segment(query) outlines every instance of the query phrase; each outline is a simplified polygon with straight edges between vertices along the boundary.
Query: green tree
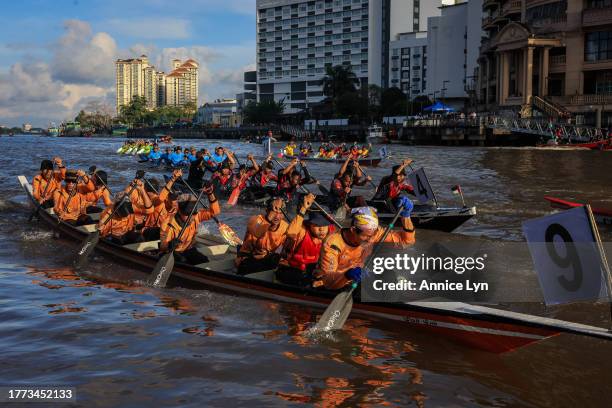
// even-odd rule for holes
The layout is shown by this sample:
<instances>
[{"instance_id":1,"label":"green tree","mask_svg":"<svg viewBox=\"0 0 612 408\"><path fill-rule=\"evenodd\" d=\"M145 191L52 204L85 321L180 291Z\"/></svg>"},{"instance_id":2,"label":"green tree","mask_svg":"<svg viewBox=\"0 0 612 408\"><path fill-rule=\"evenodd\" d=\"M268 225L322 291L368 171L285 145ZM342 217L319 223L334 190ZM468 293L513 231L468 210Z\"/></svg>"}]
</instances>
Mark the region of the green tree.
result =
<instances>
[{"instance_id":1,"label":"green tree","mask_svg":"<svg viewBox=\"0 0 612 408\"><path fill-rule=\"evenodd\" d=\"M337 114L339 113L338 106L339 99L346 94L352 94L356 92L359 80L354 73L350 65L337 65L335 66L327 65L325 77L322 79L323 93L331 100L333 109Z\"/></svg>"},{"instance_id":2,"label":"green tree","mask_svg":"<svg viewBox=\"0 0 612 408\"><path fill-rule=\"evenodd\" d=\"M284 100L278 101L270 100L272 101L259 101L261 102L250 101L245 107L243 111L244 119L244 123L270 123L274 122L283 114L285 107Z\"/></svg>"},{"instance_id":3,"label":"green tree","mask_svg":"<svg viewBox=\"0 0 612 408\"><path fill-rule=\"evenodd\" d=\"M139 96L134 96L132 100L127 104L122 106L120 110L120 116L123 121L129 125L133 125L137 123L142 123L144 115L147 111L146 104L146 98Z\"/></svg>"},{"instance_id":4,"label":"green tree","mask_svg":"<svg viewBox=\"0 0 612 408\"><path fill-rule=\"evenodd\" d=\"M334 66L328 65L326 68L326 72L325 76L322 80L323 89L323 93L330 98L334 99L346 93L355 92L359 81L349 65L340 65Z\"/></svg>"},{"instance_id":5,"label":"green tree","mask_svg":"<svg viewBox=\"0 0 612 408\"><path fill-rule=\"evenodd\" d=\"M355 119L367 117L368 113L368 99L361 93L356 91L354 92L348 92L341 95L336 98L336 112L341 116Z\"/></svg>"},{"instance_id":6,"label":"green tree","mask_svg":"<svg viewBox=\"0 0 612 408\"><path fill-rule=\"evenodd\" d=\"M407 98L406 94L396 87L392 87L387 89L382 92L381 99L381 110L382 116L398 116L406 114L408 105Z\"/></svg>"},{"instance_id":7,"label":"green tree","mask_svg":"<svg viewBox=\"0 0 612 408\"><path fill-rule=\"evenodd\" d=\"M379 85L370 84L367 91L368 105L368 111L371 122L375 122L380 120L381 114L381 103L383 90Z\"/></svg>"}]
</instances>

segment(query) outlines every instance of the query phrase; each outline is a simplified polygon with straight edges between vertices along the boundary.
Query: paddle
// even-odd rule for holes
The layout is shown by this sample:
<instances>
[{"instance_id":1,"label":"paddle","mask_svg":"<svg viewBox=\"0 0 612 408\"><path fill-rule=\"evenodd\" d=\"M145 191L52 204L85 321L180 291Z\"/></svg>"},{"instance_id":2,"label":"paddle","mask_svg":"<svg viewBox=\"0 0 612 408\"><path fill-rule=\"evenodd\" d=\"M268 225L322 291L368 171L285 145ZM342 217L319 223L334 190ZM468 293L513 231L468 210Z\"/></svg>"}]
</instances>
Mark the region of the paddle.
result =
<instances>
[{"instance_id":1,"label":"paddle","mask_svg":"<svg viewBox=\"0 0 612 408\"><path fill-rule=\"evenodd\" d=\"M31 222L35 215L38 219L39 217L39 212L42 207L42 202L36 204L36 207L29 217L27 222ZM49 179L45 188L43 192L42 198L44 199L46 196L46 194L51 183L51 179ZM53 172L51 176L52 177L54 177Z\"/></svg>"},{"instance_id":2,"label":"paddle","mask_svg":"<svg viewBox=\"0 0 612 408\"><path fill-rule=\"evenodd\" d=\"M96 230L88 235L82 243L76 259L73 264L75 269L78 270L88 264L89 257L94 250L100 239L100 228L96 228ZM122 200L119 205L115 206L109 217L103 222L102 226L106 225L113 217L116 212L126 201ZM145 171L138 170L136 174L136 179L140 179L144 178ZM136 187L136 183L132 183L132 187L125 197L129 198Z\"/></svg>"},{"instance_id":3,"label":"paddle","mask_svg":"<svg viewBox=\"0 0 612 408\"><path fill-rule=\"evenodd\" d=\"M223 223L215 216L213 216L213 220L217 223L218 228L221 235L228 244L234 246L242 245L243 242L229 225ZM195 191L187 184L183 178L179 178L183 183L190 191L193 196L197 197ZM198 201L204 206L205 208L205 204L201 201Z\"/></svg>"},{"instance_id":4,"label":"paddle","mask_svg":"<svg viewBox=\"0 0 612 408\"><path fill-rule=\"evenodd\" d=\"M147 280L147 284L156 287L165 287L166 284L172 272L174 265L174 261L175 241L180 241L186 229L190 224L193 215L198 205L195 205L190 213L177 238L170 243L169 251L160 258L154 268L151 275ZM198 203L201 197L204 192L203 188L197 198Z\"/></svg>"},{"instance_id":5,"label":"paddle","mask_svg":"<svg viewBox=\"0 0 612 408\"><path fill-rule=\"evenodd\" d=\"M100 177L97 176L96 177L97 167L94 165L89 168L90 175L95 176L97 179L104 187L111 195L112 193L110 189L109 189L107 185ZM94 183L95 185L95 180Z\"/></svg>"},{"instance_id":6,"label":"paddle","mask_svg":"<svg viewBox=\"0 0 612 408\"><path fill-rule=\"evenodd\" d=\"M353 302L352 293L358 284L354 282L351 286L350 290L339 293L328 306L319 320L314 327L317 330L322 330L326 331L333 330L338 330L342 328L348 317L352 308ZM389 233L393 228L403 209L401 205L392 221L387 227L382 237L374 247L371 253L364 264L364 271L368 268Z\"/></svg>"},{"instance_id":7,"label":"paddle","mask_svg":"<svg viewBox=\"0 0 612 408\"><path fill-rule=\"evenodd\" d=\"M244 189L239 187L245 182L248 177L248 170L244 175L240 177L238 184L234 189L230 195L227 202L228 206L232 206L236 205L239 198L240 194L243 190ZM238 158L232 153L233 156L236 160L239 166L241 165L241 164Z\"/></svg>"},{"instance_id":8,"label":"paddle","mask_svg":"<svg viewBox=\"0 0 612 408\"><path fill-rule=\"evenodd\" d=\"M325 210L320 205L315 199L314 203L315 207L319 210L331 221L339 228L342 228L338 221ZM303 185L299 185L299 188L301 188L303 192L308 193L306 194L311 194L310 190ZM281 168L284 168L282 164L275 159L274 159Z\"/></svg>"},{"instance_id":9,"label":"paddle","mask_svg":"<svg viewBox=\"0 0 612 408\"><path fill-rule=\"evenodd\" d=\"M322 185L313 175L309 173L310 177L315 183L319 189L321 193L327 196L330 194L329 190ZM304 165L300 162L300 166L304 169Z\"/></svg>"},{"instance_id":10,"label":"paddle","mask_svg":"<svg viewBox=\"0 0 612 408\"><path fill-rule=\"evenodd\" d=\"M368 178L368 181L374 189L377 189L377 186L373 183L371 179L368 175L359 164L358 160L354 160L355 164L361 171L363 175L367 178Z\"/></svg>"},{"instance_id":11,"label":"paddle","mask_svg":"<svg viewBox=\"0 0 612 408\"><path fill-rule=\"evenodd\" d=\"M63 212L65 213L67 210L73 198L76 194L78 190L78 184L80 179L81 181L81 176L77 176L75 183L75 187L74 188L69 194L68 200L66 202ZM62 220L59 215L57 215L58 221L58 225L60 224Z\"/></svg>"}]
</instances>

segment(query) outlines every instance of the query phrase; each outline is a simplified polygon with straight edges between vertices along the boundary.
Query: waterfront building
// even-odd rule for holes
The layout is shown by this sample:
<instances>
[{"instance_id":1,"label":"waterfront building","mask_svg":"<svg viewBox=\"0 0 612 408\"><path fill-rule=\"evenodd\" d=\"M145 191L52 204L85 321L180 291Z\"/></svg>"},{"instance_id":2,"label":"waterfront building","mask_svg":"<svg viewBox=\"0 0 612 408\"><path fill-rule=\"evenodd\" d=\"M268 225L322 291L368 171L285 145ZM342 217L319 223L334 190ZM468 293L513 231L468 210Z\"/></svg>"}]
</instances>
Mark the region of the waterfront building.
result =
<instances>
[{"instance_id":1,"label":"waterfront building","mask_svg":"<svg viewBox=\"0 0 612 408\"><path fill-rule=\"evenodd\" d=\"M526 116L539 112L555 117L575 116L576 121L599 126L612 126L612 0L485 0L483 4L484 17L482 27L487 37L482 43L479 62L479 99L484 109L516 109Z\"/></svg>"},{"instance_id":2,"label":"waterfront building","mask_svg":"<svg viewBox=\"0 0 612 408\"><path fill-rule=\"evenodd\" d=\"M243 91L236 95L238 113L242 116L243 109L248 103L257 101L257 71L248 71L244 73Z\"/></svg>"},{"instance_id":3,"label":"waterfront building","mask_svg":"<svg viewBox=\"0 0 612 408\"><path fill-rule=\"evenodd\" d=\"M241 123L241 118L238 112L237 99L218 99L211 103L206 103L198 109L196 117L196 123L207 125L213 125L221 127L238 127Z\"/></svg>"},{"instance_id":4,"label":"waterfront building","mask_svg":"<svg viewBox=\"0 0 612 408\"><path fill-rule=\"evenodd\" d=\"M127 104L136 96L146 97L149 90L145 90L145 85L147 81L145 79L145 71L150 67L148 59L146 55L142 55L138 58L130 59L119 59L115 62L116 70L116 100L117 112L119 115L121 107ZM152 105L147 99L147 106ZM151 79L148 84L151 85Z\"/></svg>"},{"instance_id":5,"label":"waterfront building","mask_svg":"<svg viewBox=\"0 0 612 408\"><path fill-rule=\"evenodd\" d=\"M157 96L156 95L157 103L157 107L165 106L166 102L166 73L159 71L156 72Z\"/></svg>"},{"instance_id":6,"label":"waterfront building","mask_svg":"<svg viewBox=\"0 0 612 408\"><path fill-rule=\"evenodd\" d=\"M427 33L427 52L426 93L433 99L442 99L444 103L461 110L468 100L475 87L475 78L474 73L477 68L479 49L483 32L480 24L482 17L482 0L470 0L468 1L458 1L453 4L447 3L440 8L440 16L429 17Z\"/></svg>"},{"instance_id":7,"label":"waterfront building","mask_svg":"<svg viewBox=\"0 0 612 408\"><path fill-rule=\"evenodd\" d=\"M408 97L412 98L426 93L427 57L427 32L415 32L413 33L402 33L397 35L397 39L390 42L390 56L389 69L390 87L396 87L402 90Z\"/></svg>"},{"instance_id":8,"label":"waterfront building","mask_svg":"<svg viewBox=\"0 0 612 408\"><path fill-rule=\"evenodd\" d=\"M143 55L138 58L132 59L119 59L115 62L116 68L116 99L117 113L119 114L122 106L126 105L136 96L144 97L146 101L146 107L151 110L163 105L182 106L189 102L194 103L197 107L198 95L198 63L192 59L183 62L177 59L173 60L171 65L173 69L167 76L164 72L156 70L154 66L150 65L147 55Z\"/></svg>"},{"instance_id":9,"label":"waterfront building","mask_svg":"<svg viewBox=\"0 0 612 408\"><path fill-rule=\"evenodd\" d=\"M360 86L375 84L385 88L393 85L389 83L390 67L390 43L397 40L400 33L427 30L427 18L440 12L438 8L443 2L437 0L257 0L257 100L285 100L286 112L293 113L306 109L311 105L321 102L324 98L320 81L325 75L325 65L349 65L359 80Z\"/></svg>"}]
</instances>

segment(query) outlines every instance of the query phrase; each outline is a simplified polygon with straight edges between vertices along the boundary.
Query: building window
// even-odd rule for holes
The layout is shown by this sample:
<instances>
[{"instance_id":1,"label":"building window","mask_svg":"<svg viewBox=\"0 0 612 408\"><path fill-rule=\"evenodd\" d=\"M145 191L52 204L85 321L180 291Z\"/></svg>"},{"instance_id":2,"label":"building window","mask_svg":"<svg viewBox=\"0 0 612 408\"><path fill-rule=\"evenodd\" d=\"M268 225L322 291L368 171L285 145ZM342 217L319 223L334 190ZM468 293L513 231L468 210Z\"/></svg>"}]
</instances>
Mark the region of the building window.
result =
<instances>
[{"instance_id":1,"label":"building window","mask_svg":"<svg viewBox=\"0 0 612 408\"><path fill-rule=\"evenodd\" d=\"M612 7L612 0L587 0L586 5L587 3L587 9L596 8L603 8Z\"/></svg>"},{"instance_id":2,"label":"building window","mask_svg":"<svg viewBox=\"0 0 612 408\"><path fill-rule=\"evenodd\" d=\"M526 19L528 23L539 22L545 20L556 20L562 17L566 17L567 0L564 0L556 2L537 6L527 9L526 14Z\"/></svg>"},{"instance_id":3,"label":"building window","mask_svg":"<svg viewBox=\"0 0 612 408\"><path fill-rule=\"evenodd\" d=\"M612 32L604 31L602 32L593 32L585 34L585 61L595 61L612 59Z\"/></svg>"}]
</instances>

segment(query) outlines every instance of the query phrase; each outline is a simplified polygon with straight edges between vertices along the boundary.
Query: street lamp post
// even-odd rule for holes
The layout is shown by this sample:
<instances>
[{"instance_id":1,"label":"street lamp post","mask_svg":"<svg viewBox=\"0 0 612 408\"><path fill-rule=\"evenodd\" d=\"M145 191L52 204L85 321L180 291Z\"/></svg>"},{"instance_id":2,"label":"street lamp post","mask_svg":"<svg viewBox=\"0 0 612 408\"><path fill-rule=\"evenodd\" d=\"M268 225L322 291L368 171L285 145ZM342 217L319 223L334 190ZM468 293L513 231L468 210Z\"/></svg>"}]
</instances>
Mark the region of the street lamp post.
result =
<instances>
[{"instance_id":1,"label":"street lamp post","mask_svg":"<svg viewBox=\"0 0 612 408\"><path fill-rule=\"evenodd\" d=\"M447 91L446 84L451 82L448 80L443 80L441 92L441 99L444 104L445 92Z\"/></svg>"}]
</instances>

